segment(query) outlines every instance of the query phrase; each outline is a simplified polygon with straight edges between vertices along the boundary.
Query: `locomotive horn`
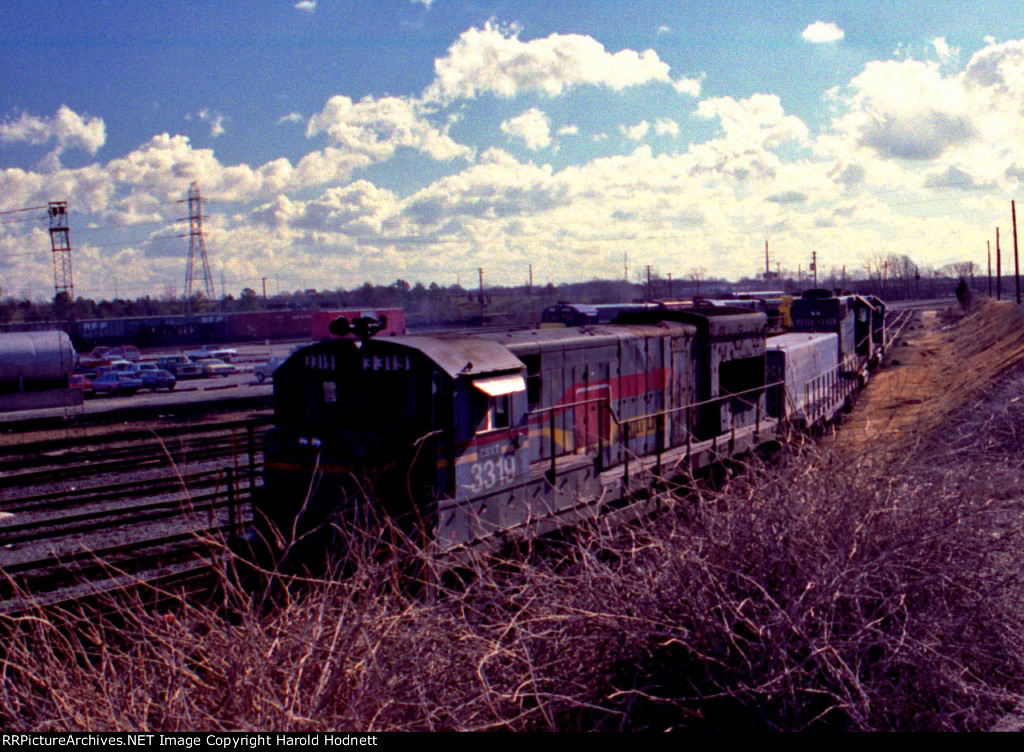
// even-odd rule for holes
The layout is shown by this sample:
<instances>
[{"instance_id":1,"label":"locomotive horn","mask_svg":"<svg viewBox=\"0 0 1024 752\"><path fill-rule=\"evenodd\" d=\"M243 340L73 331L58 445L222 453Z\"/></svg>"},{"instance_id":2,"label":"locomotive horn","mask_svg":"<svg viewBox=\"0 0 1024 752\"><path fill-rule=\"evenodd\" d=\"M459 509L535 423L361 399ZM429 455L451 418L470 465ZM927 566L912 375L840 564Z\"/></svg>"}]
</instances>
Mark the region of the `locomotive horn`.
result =
<instances>
[{"instance_id":1,"label":"locomotive horn","mask_svg":"<svg viewBox=\"0 0 1024 752\"><path fill-rule=\"evenodd\" d=\"M330 333L336 336L343 337L347 336L351 331L351 325L348 319L342 316L331 321L328 326Z\"/></svg>"},{"instance_id":2,"label":"locomotive horn","mask_svg":"<svg viewBox=\"0 0 1024 752\"><path fill-rule=\"evenodd\" d=\"M387 317L383 315L376 319L368 316L355 318L350 322L346 317L340 317L330 322L329 331L336 336L343 337L353 334L361 340L366 341L387 327Z\"/></svg>"}]
</instances>

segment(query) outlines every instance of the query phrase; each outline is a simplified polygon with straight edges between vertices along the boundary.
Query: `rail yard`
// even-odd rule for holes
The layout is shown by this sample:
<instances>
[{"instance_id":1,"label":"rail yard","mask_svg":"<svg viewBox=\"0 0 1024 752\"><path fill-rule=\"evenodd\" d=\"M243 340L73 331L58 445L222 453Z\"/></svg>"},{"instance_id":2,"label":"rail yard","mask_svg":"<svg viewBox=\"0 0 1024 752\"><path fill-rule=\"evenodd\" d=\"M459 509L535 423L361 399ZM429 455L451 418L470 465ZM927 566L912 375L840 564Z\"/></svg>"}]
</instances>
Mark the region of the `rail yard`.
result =
<instances>
[{"instance_id":1,"label":"rail yard","mask_svg":"<svg viewBox=\"0 0 1024 752\"><path fill-rule=\"evenodd\" d=\"M227 381L175 392L118 399L98 399L87 402L89 409L59 430L6 433L0 440L0 536L6 577L1 595L7 608L20 608L30 601L58 600L138 580L183 581L199 576L226 538L252 524L251 499L263 485L263 435L273 420L267 403L270 387L256 384L250 368ZM631 452L617 467L608 448L602 484L635 487L667 463L685 457L702 466L721 453L718 437L707 435L678 444L675 451ZM575 449L570 455L541 464L539 480L556 465L555 471L582 464ZM910 316L909 312L890 315L890 332L896 337ZM740 432L768 430L767 415ZM740 439L744 450L754 447L752 438ZM736 430L727 438L736 447ZM252 360L266 357L262 349Z\"/></svg>"},{"instance_id":2,"label":"rail yard","mask_svg":"<svg viewBox=\"0 0 1024 752\"><path fill-rule=\"evenodd\" d=\"M210 580L189 565L196 560L208 560L224 550L218 534L197 539L186 524L163 529L163 543L148 544L147 554L163 569L123 575L109 567L92 566L99 561L83 550L79 559L65 555L60 570L40 568L32 581L30 572L18 573L24 583L41 591L53 587L53 594L38 598L42 601L76 598L76 602L65 607L75 623L92 624L97 610L78 597L101 581L115 587L145 575L155 585L149 593L170 593L185 587L189 593L203 592L203 596L157 604L147 600L117 599L103 603L128 603L132 613L116 611L112 624L124 624L124 629L105 627L114 640L123 641L127 650L141 651L145 662L164 655L163 645L178 652L180 643L194 659L185 668L189 673L186 681L196 701L209 696L210 688L224 685L226 692L235 693L243 689L230 672L239 653L249 656L246 665L257 671L267 670L286 678L301 675L302 664L288 663L280 670L281 655L305 656L309 645L315 645L316 655L332 656L336 639L344 640L337 659L369 667L366 681L374 682L378 671L381 677L403 675L428 660L441 660L469 649L470 673L458 681L475 692L474 680L492 686L498 677L486 621L467 641L463 635L474 626L459 620L448 625L443 614L463 614L463 619L473 619L480 610L460 611L460 604L482 601L487 608L499 609L496 626L503 635L509 626L501 621L507 598L511 610L507 616L537 633L538 647L547 643L552 630L569 630L569 637L559 639L558 655L566 654L561 662L539 666L554 676L566 675L561 666L577 665L579 658L573 651L588 630L600 629L601 653L584 659L583 666L600 665L601 656L620 645L632 645L632 632L622 641L620 632L649 622L657 628L651 661L656 668L640 667L646 672L655 670L671 646L660 645L665 640L694 639L693 632L705 622L689 620L678 627L648 611L653 606L649 598L671 581L683 589L670 591L664 605L675 613L682 607L699 619L706 614L707 628L717 623L721 632L746 652L773 649L774 644L790 645L793 630L784 627L781 635L772 630L783 616L801 619L797 624L809 624L808 638L818 644L831 633L819 638L818 622L838 633L835 649L813 650L811 664L805 661L801 665L817 672L827 672L851 660L851 654L870 656L875 663L884 663L889 649L880 642L892 633L899 640L896 658L903 665L907 650L921 642L921 650L929 653L929 665L936 663L929 643L918 636L905 645L906 628L900 626L940 595L948 598L958 584L954 581L936 580L930 562L920 575L920 586L930 588L922 593L913 577L921 564L917 557L903 562L909 550L935 551L937 564L947 562L946 549L933 543L943 531L956 530L965 507L953 507L944 512L944 505L961 491L955 486L903 524L903 499L894 507L893 490L901 485L907 451L921 452L926 425L960 425L962 417L949 411L966 405L977 391L990 388L1001 372L1022 359L1020 316L1012 307L987 303L958 324L957 315L907 314L890 311L890 322L906 321L908 327L901 332L894 326L887 358L894 362L870 375L869 382L852 414L843 420L843 425L825 445L799 451L799 456L812 458L808 464L793 457L768 467L753 461L748 468L758 468L748 484L741 475L727 481L735 507L731 513L723 504L726 496L710 489L698 491L701 513L696 519L677 504L674 515L670 500L665 512L638 523L620 527L613 538L599 538L602 545L610 544L611 559L603 558L598 550L582 551L583 559L550 562L552 551L540 557L532 555L522 572L551 572L542 579L544 589L532 588L520 593L516 570L502 571L504 561L520 561L509 556L492 557L498 575L511 578L473 584L469 593L447 593L441 603L424 602L395 592L385 579L376 585L365 577L389 577L387 567L368 566L359 576L322 586L329 592L341 595L338 614L332 614L326 642L308 629L320 629L330 604L315 599L307 607L305 591L301 598L289 599L286 611L261 615L258 627L225 619L219 592L209 590ZM1015 539L1009 536L1013 524L1002 500L1010 467L1001 473L986 470L985 495L976 499L980 509L996 509L998 538L983 530L979 556L991 557L990 551L1006 549ZM741 535L750 523L764 528L764 537L756 537L752 561L737 560L732 551L747 550L742 538L724 550L725 557L679 573L674 568L688 565L699 552L714 551L722 534ZM67 430L50 431L49 443L34 447L34 455L73 453L82 448L62 441L125 429L123 412L118 419L95 429L77 426L78 436L69 436ZM744 585L747 577L760 576L760 567L775 567L777 561L787 566L791 560L777 558L786 551L807 549L806 568L776 583L775 568L763 572L775 583L765 595ZM828 520L840 519L860 503L860 493L877 494L884 514L867 509L864 517L853 517L850 540ZM165 445L179 447L188 441L165 419L149 414L150 427L132 426L141 433L123 437L134 443L149 428L166 435ZM717 593L738 575L736 602L707 609L702 593ZM982 593L986 570L973 565L962 574L968 594ZM243 452L212 461L213 465L230 466L234 475L248 473L248 456ZM179 421L201 429L207 423L258 417L265 422L268 412L259 416L241 415L201 418L197 415ZM865 478L865 485L855 491L850 507L845 505L853 487L846 484L858 466L879 468ZM961 451L963 440L946 429L923 449L942 453L948 436L954 439L951 451ZM194 529L206 526L212 529L232 527L226 511L211 519L208 511L199 524L191 523ZM366 637L367 650L373 650L374 662L366 662L362 649L350 645L349 634ZM211 652L222 638L229 644L224 665L219 665ZM737 513L732 532L708 524ZM241 447L248 444L248 429L236 425L235 445ZM871 621L862 630L847 612L851 608ZM836 444L843 471L828 463L832 444ZM744 633L744 625L767 618L765 629ZM898 587L894 599L880 602L877 595L889 587ZM822 681L815 672L810 700L820 696ZM882 606L886 620L897 621L892 629L885 629L876 616ZM992 617L986 610L971 622L972 630ZM936 488L941 490L950 484L949 472L943 470ZM947 649L955 663L964 650L955 645ZM918 413L904 422L897 417L907 408ZM363 675L345 670L346 681L358 682ZM1004 421L984 437L999 437L999 431L1008 427ZM43 621L32 618L8 622L30 626ZM902 459L889 457L886 448L899 447ZM394 646L376 639L376 633L398 640ZM131 559L130 547L118 553L123 563ZM918 620L932 626L939 617L929 612L929 617ZM439 631L421 632L436 620L440 620ZM166 665L174 656L156 658L154 665ZM642 473L640 460L630 464L631 472ZM480 664L488 668L482 678L473 673ZM664 687L665 677L656 673L651 680ZM900 534L892 548L886 543L896 530ZM300 621L300 609L308 609L310 621ZM400 718L385 720L386 727L405 722ZM645 637L638 660L643 661L647 651ZM84 482L64 480L62 485L84 486ZM179 516L187 520L190 514L186 504ZM1015 410L1012 399L1004 397L1007 409ZM160 494L167 492L176 480L170 479ZM417 628L408 632L401 626L410 622ZM247 672L243 686L250 686L252 674ZM108 548L127 542L107 540ZM258 448L254 454L257 470L261 457ZM836 711L840 728L846 716ZM615 697L603 700L617 708ZM670 537L652 539L656 531ZM788 596L790 579L796 589ZM121 500L127 507L135 503L130 499ZM719 722L716 716L710 716L711 725ZM71 577L61 573L78 569ZM910 593L905 606L902 593ZM870 671L859 674L871 680ZM473 650L479 641L479 657ZM263 431L255 430L256 442ZM119 525L124 518L111 518ZM623 608L623 617L613 617ZM964 635L969 645L974 637ZM922 482L911 477L909 484ZM732 574L738 562L742 568ZM107 485L95 479L96 486ZM543 600L548 589L554 591ZM800 486L788 486L799 480ZM195 466L197 472L207 469Z\"/></svg>"}]
</instances>

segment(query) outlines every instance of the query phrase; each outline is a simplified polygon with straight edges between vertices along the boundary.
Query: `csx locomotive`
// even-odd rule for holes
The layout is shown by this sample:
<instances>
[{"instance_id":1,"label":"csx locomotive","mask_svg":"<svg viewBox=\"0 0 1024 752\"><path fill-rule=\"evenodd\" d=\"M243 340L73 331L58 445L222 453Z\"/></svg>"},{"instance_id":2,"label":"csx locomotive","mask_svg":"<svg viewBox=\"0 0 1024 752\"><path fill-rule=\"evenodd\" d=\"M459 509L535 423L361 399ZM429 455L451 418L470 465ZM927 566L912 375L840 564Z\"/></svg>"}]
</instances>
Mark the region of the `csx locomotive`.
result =
<instances>
[{"instance_id":1,"label":"csx locomotive","mask_svg":"<svg viewBox=\"0 0 1024 752\"><path fill-rule=\"evenodd\" d=\"M409 530L419 530L440 551L504 541L508 535L535 535L607 513L637 513L652 497L638 492L654 474L666 477L702 468L778 439L780 421L811 414L798 395L783 396L768 410L766 314L728 307L681 306L623 313L614 324L475 335L370 337L379 323L359 321L360 338L323 341L298 351L276 371L274 382L275 425L266 438L264 486L254 502L257 535L281 544L388 519ZM807 329L825 332L810 379L789 391L810 391L836 406L847 400L858 379L857 342L844 343L847 322L834 319L867 310L868 329L879 308L859 297L807 296ZM781 368L803 357L796 347Z\"/></svg>"}]
</instances>

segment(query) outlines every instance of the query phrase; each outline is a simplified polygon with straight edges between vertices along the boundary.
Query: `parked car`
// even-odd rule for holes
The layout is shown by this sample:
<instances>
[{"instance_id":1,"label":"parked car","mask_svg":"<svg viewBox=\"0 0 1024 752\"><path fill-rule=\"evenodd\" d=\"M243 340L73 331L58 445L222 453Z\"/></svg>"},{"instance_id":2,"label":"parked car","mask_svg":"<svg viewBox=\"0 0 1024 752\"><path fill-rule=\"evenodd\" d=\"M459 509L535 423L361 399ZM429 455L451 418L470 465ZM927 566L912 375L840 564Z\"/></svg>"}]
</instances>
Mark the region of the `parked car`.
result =
<instances>
[{"instance_id":1,"label":"parked car","mask_svg":"<svg viewBox=\"0 0 1024 752\"><path fill-rule=\"evenodd\" d=\"M210 358L218 359L229 364L238 354L236 349L227 347L211 345L203 345L200 349L192 351L188 351L184 354L193 360L202 360Z\"/></svg>"},{"instance_id":2,"label":"parked car","mask_svg":"<svg viewBox=\"0 0 1024 752\"><path fill-rule=\"evenodd\" d=\"M86 373L75 373L70 375L69 380L69 388L76 388L82 390L83 396L87 396L93 394L93 387L91 378Z\"/></svg>"},{"instance_id":3,"label":"parked car","mask_svg":"<svg viewBox=\"0 0 1024 752\"><path fill-rule=\"evenodd\" d=\"M177 380L191 378L199 378L203 376L202 368L193 362L186 355L177 355L161 358L156 361L156 366L173 374Z\"/></svg>"},{"instance_id":4,"label":"parked car","mask_svg":"<svg viewBox=\"0 0 1024 752\"><path fill-rule=\"evenodd\" d=\"M154 363L139 363L136 367L133 373L139 377L143 383L143 388L149 389L155 392L159 389L174 390L177 380L174 374L164 369L160 368Z\"/></svg>"},{"instance_id":5,"label":"parked car","mask_svg":"<svg viewBox=\"0 0 1024 752\"><path fill-rule=\"evenodd\" d=\"M143 385L143 381L133 374L121 371L108 371L96 379L93 383L93 389L96 394L107 394L112 396L131 395L136 393Z\"/></svg>"},{"instance_id":6,"label":"parked car","mask_svg":"<svg viewBox=\"0 0 1024 752\"><path fill-rule=\"evenodd\" d=\"M99 366L95 370L97 375L101 375L108 371L133 372L137 365L127 360L120 359L108 361L106 365Z\"/></svg>"},{"instance_id":7,"label":"parked car","mask_svg":"<svg viewBox=\"0 0 1024 752\"><path fill-rule=\"evenodd\" d=\"M100 346L93 349L90 353L80 355L78 359L78 367L84 370L93 370L99 367L109 365L112 359L110 355L112 348L105 346Z\"/></svg>"},{"instance_id":8,"label":"parked car","mask_svg":"<svg viewBox=\"0 0 1024 752\"><path fill-rule=\"evenodd\" d=\"M268 378L272 379L274 373L277 369L289 356L285 355L283 356L274 356L264 363L257 365L254 369L255 378L259 383L263 383Z\"/></svg>"},{"instance_id":9,"label":"parked car","mask_svg":"<svg viewBox=\"0 0 1024 752\"><path fill-rule=\"evenodd\" d=\"M120 359L136 363L141 360L141 352L135 345L126 345L115 347L109 352L109 357L113 359Z\"/></svg>"},{"instance_id":10,"label":"parked car","mask_svg":"<svg viewBox=\"0 0 1024 752\"><path fill-rule=\"evenodd\" d=\"M219 376L226 377L237 372L237 368L233 365L218 359L212 358L199 359L194 361L195 365L199 366L202 370L203 375L208 377Z\"/></svg>"}]
</instances>

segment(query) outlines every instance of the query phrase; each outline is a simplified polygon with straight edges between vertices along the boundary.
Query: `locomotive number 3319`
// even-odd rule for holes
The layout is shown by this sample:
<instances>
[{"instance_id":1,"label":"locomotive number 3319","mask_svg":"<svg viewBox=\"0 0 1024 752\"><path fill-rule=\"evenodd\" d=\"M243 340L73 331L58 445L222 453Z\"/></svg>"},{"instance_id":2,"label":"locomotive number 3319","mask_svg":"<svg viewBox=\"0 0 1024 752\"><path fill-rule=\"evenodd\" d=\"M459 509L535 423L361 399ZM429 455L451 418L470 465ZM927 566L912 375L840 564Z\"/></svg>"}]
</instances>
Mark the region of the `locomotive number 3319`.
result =
<instances>
[{"instance_id":1,"label":"locomotive number 3319","mask_svg":"<svg viewBox=\"0 0 1024 752\"><path fill-rule=\"evenodd\" d=\"M474 463L470 466L471 478L470 490L474 493L479 493L495 487L509 484L515 480L516 470L515 456L510 454L502 457L497 457Z\"/></svg>"}]
</instances>

